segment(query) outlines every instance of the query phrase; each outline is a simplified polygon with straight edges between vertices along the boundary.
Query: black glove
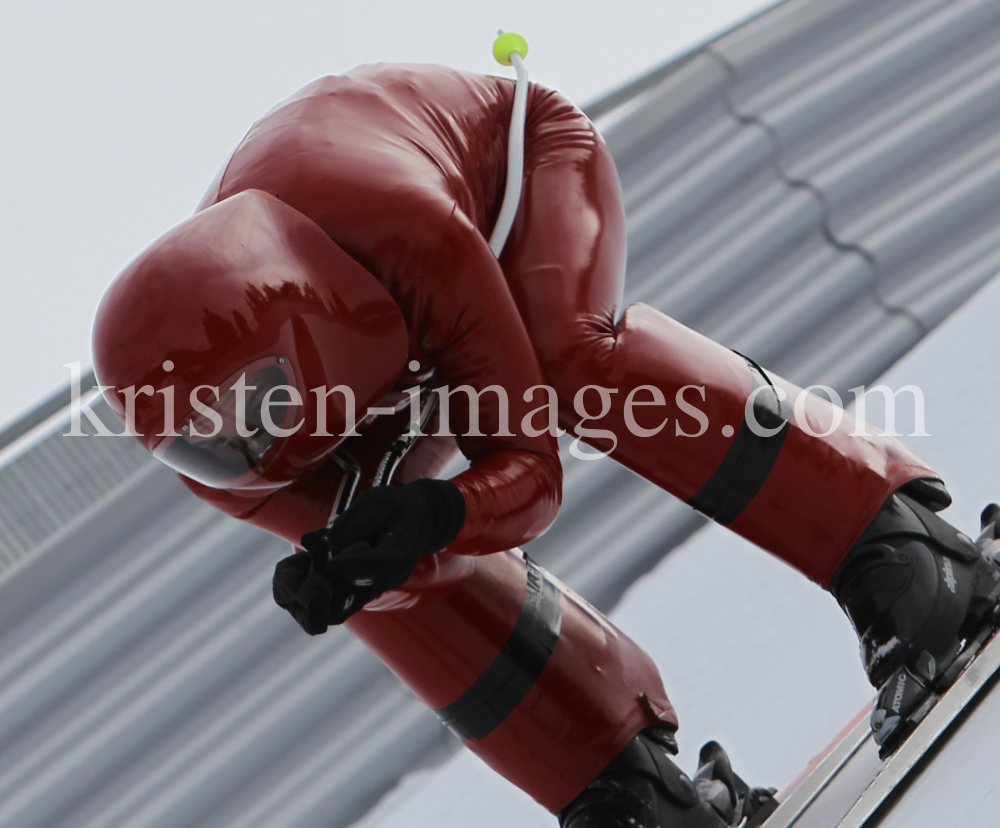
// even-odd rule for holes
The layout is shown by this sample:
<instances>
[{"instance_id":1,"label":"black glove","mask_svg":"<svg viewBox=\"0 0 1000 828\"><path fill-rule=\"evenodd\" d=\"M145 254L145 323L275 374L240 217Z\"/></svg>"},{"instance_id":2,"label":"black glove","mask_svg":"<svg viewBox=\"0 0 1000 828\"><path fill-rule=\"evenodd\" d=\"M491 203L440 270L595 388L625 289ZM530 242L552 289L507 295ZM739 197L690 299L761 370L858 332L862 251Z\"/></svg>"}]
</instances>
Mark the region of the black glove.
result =
<instances>
[{"instance_id":1,"label":"black glove","mask_svg":"<svg viewBox=\"0 0 1000 828\"><path fill-rule=\"evenodd\" d=\"M296 554L277 564L273 585L275 601L290 613L311 636L325 632L328 625L341 623L383 592L402 586L410 576L424 554L440 551L456 538L465 519L465 501L459 489L448 481L423 479L401 486L380 486L365 491L331 528L308 533L301 538L308 555Z\"/></svg>"},{"instance_id":2,"label":"black glove","mask_svg":"<svg viewBox=\"0 0 1000 828\"><path fill-rule=\"evenodd\" d=\"M354 606L364 592L344 579L333 577L327 572L326 553L309 552L291 555L276 564L272 585L274 600L279 606L288 611L304 630L312 636L324 633L329 625L342 623L362 605L363 601ZM371 600L376 596L372 595L363 600Z\"/></svg>"}]
</instances>

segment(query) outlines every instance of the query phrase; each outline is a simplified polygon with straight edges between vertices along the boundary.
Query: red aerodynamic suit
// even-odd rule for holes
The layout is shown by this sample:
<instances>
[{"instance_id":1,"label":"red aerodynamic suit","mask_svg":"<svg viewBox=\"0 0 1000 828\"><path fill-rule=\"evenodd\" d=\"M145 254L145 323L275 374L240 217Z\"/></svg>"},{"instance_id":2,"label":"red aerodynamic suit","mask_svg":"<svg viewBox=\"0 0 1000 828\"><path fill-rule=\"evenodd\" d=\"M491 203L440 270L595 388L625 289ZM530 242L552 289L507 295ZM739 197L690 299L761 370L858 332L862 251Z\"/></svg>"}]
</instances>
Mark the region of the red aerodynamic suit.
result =
<instances>
[{"instance_id":1,"label":"red aerodynamic suit","mask_svg":"<svg viewBox=\"0 0 1000 828\"><path fill-rule=\"evenodd\" d=\"M398 480L435 477L458 449L469 458L471 467L453 479L466 499L466 518L459 536L446 552L425 556L407 585L381 597L346 622L426 702L468 738L469 747L553 812L563 807L647 724L677 725L652 660L586 603L541 577L511 549L543 533L555 517L561 498L561 470L554 436L524 434L521 420L546 402L543 384L557 390L560 424L570 430L579 422L577 394L589 385L612 389L609 411L587 426L611 430L618 440L611 457L776 555L824 587L888 495L909 480L937 476L895 440L852 436L849 416L827 436L814 437L787 416L801 391L648 306L621 307L627 241L619 182L608 150L588 118L555 92L532 86L526 122L524 191L511 234L498 263L487 243L503 195L513 82L440 68L373 66L317 81L268 113L252 127L214 182L200 210L245 191L261 191L306 216L384 285L403 313L410 362L394 392L425 381L479 391L480 436L469 436L469 396L451 396L451 428L459 437L423 437L404 461ZM220 491L187 481L197 495L296 544L303 533L325 526L341 470L329 461L277 492ZM552 638L551 652L507 710L502 699L513 676L503 672L514 637L536 634ZM401 424L384 416L341 446L370 472ZM774 432L768 437L750 434L744 420L752 390L773 384L787 391L786 401L759 410ZM541 633L524 630L526 606L543 606L546 589L561 608ZM816 434L829 428L832 407L810 394L799 404ZM488 387L505 389L511 436L501 436L500 396ZM599 391L582 394L586 412L600 411Z\"/></svg>"}]
</instances>

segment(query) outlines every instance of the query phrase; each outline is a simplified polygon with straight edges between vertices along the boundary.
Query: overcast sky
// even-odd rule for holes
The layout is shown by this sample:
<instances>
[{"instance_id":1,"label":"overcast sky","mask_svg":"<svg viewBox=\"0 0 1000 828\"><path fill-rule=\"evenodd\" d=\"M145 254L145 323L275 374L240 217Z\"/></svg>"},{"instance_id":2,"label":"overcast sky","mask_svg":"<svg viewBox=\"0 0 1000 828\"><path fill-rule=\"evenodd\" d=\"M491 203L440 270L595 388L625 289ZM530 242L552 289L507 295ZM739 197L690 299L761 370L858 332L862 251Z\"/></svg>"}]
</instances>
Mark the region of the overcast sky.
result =
<instances>
[{"instance_id":1,"label":"overcast sky","mask_svg":"<svg viewBox=\"0 0 1000 828\"><path fill-rule=\"evenodd\" d=\"M147 244L191 213L215 172L257 116L314 78L373 61L432 62L485 73L503 72L492 60L491 43L498 27L524 34L530 43L528 67L533 79L561 90L582 105L682 53L770 5L770 0L621 0L615 2L532 0L487 3L480 0L305 2L301 0L173 0L169 3L6 0L0 13L0 215L0 278L3 286L0 427L69 381L64 364L76 360L90 365L90 323L102 291L117 272Z\"/></svg>"}]
</instances>

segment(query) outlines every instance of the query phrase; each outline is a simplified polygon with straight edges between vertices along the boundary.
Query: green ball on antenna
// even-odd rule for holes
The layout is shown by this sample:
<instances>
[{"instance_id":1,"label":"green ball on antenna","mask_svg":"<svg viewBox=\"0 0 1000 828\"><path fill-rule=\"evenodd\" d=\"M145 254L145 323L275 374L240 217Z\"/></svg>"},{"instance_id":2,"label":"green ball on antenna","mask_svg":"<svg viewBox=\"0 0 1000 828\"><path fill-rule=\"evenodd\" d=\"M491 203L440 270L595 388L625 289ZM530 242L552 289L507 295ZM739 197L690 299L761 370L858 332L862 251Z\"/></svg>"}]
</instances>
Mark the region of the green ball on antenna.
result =
<instances>
[{"instance_id":1,"label":"green ball on antenna","mask_svg":"<svg viewBox=\"0 0 1000 828\"><path fill-rule=\"evenodd\" d=\"M526 40L521 36L515 33L509 32L501 32L494 42L493 47L493 55L500 64L511 67L512 63L511 55L517 53L522 59L526 58L528 51L528 45Z\"/></svg>"}]
</instances>

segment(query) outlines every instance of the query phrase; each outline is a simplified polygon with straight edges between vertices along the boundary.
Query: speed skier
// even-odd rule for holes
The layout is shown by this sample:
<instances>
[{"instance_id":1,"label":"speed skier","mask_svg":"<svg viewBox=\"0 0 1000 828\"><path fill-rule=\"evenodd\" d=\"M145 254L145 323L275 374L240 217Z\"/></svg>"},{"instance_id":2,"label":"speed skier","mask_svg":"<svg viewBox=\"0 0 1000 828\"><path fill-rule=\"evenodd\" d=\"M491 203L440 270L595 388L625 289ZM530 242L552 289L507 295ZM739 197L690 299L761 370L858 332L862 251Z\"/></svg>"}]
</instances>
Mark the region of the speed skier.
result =
<instances>
[{"instance_id":1,"label":"speed skier","mask_svg":"<svg viewBox=\"0 0 1000 828\"><path fill-rule=\"evenodd\" d=\"M864 666L879 694L871 723L883 741L956 658L964 638L994 611L1000 595L1000 570L976 543L936 515L951 499L936 473L891 437L854 435L856 423L832 406L643 304L621 309L626 240L620 185L607 147L587 117L557 93L533 84L528 92L522 198L499 260L487 242L503 202L514 83L437 67L376 65L316 81L256 121L220 172L195 214L140 254L110 285L94 326L94 365L108 402L148 450L174 470L195 494L223 511L290 541L299 551L276 565L274 597L310 635L342 623L361 639L485 761L558 816L563 828L732 826L774 806L769 794L742 783L718 744L705 745L693 781L671 761L677 720L651 658L586 602L516 550L551 525L562 499L556 424L793 566L836 597L859 633ZM402 435L434 387L451 392L396 469L391 485L380 485ZM470 467L448 481L437 477L459 450Z\"/></svg>"}]
</instances>

